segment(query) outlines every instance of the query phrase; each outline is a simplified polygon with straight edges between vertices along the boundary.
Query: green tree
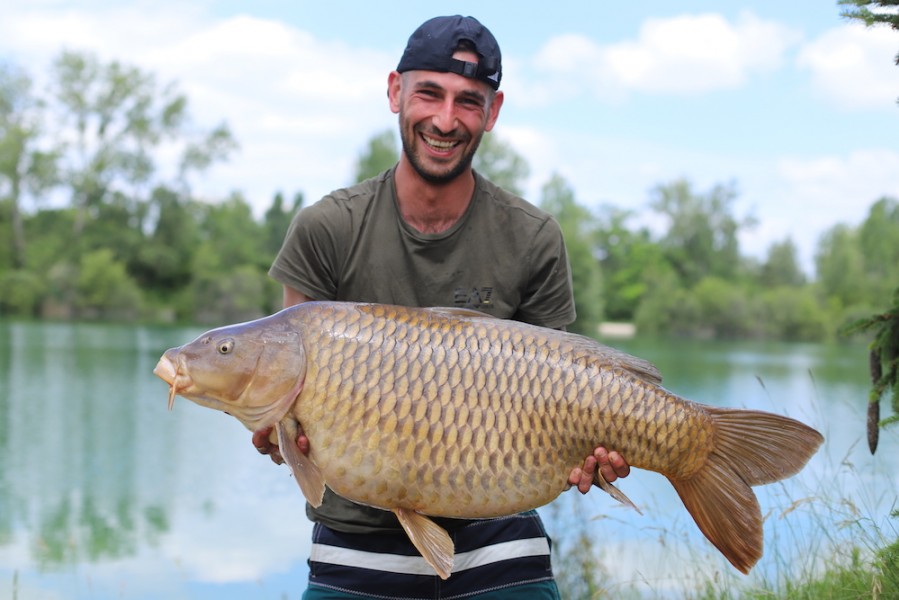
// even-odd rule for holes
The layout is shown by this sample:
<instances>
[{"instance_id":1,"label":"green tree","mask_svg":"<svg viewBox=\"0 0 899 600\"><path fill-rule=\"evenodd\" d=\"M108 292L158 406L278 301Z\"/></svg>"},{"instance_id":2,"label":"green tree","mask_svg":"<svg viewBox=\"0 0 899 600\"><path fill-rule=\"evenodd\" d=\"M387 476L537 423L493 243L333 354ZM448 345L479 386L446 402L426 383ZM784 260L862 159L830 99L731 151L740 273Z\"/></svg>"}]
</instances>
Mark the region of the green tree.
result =
<instances>
[{"instance_id":1,"label":"green tree","mask_svg":"<svg viewBox=\"0 0 899 600\"><path fill-rule=\"evenodd\" d=\"M526 160L510 145L499 138L493 132L488 132L483 137L472 163L474 169L502 188L512 193L520 196L524 195L523 185L529 174L530 170Z\"/></svg>"},{"instance_id":2,"label":"green tree","mask_svg":"<svg viewBox=\"0 0 899 600\"><path fill-rule=\"evenodd\" d=\"M229 198L217 204L205 205L202 226L202 233L205 244L210 246L220 258L220 264L229 269L242 265L252 265L262 269L268 269L270 262L263 249L265 241L261 225L253 218L252 209L244 197L238 193L233 193Z\"/></svg>"},{"instance_id":3,"label":"green tree","mask_svg":"<svg viewBox=\"0 0 899 600\"><path fill-rule=\"evenodd\" d=\"M767 288L774 288L782 286L801 286L806 283L806 279L798 263L796 246L790 237L780 242L775 242L769 247L766 259L761 267L760 276L760 283Z\"/></svg>"},{"instance_id":4,"label":"green tree","mask_svg":"<svg viewBox=\"0 0 899 600\"><path fill-rule=\"evenodd\" d=\"M692 325L693 335L705 337L726 338L730 339L751 337L753 333L752 328L757 321L757 314L751 298L744 286L713 276L702 279L694 288L691 294L699 311L697 320ZM683 320L682 325L689 326L689 321Z\"/></svg>"},{"instance_id":5,"label":"green tree","mask_svg":"<svg viewBox=\"0 0 899 600\"><path fill-rule=\"evenodd\" d=\"M259 318L268 312L267 277L258 268L245 264L225 272L213 271L198 276L192 285L195 304L194 320L206 323L232 323Z\"/></svg>"},{"instance_id":6,"label":"green tree","mask_svg":"<svg viewBox=\"0 0 899 600\"><path fill-rule=\"evenodd\" d=\"M628 221L633 218L634 213L611 206L604 206L599 211L594 236L594 253L598 256L603 278L603 295L606 318L618 321L633 321L637 308L648 292L652 290L661 270L670 269L665 261L661 247L653 239L647 228L634 230L628 227Z\"/></svg>"},{"instance_id":7,"label":"green tree","mask_svg":"<svg viewBox=\"0 0 899 600\"><path fill-rule=\"evenodd\" d=\"M274 197L271 205L264 214L263 225L265 232L265 240L264 244L266 255L273 260L280 249L293 217L304 204L304 196L301 192L295 193L292 206L286 208L283 194L278 192Z\"/></svg>"},{"instance_id":8,"label":"green tree","mask_svg":"<svg viewBox=\"0 0 899 600\"><path fill-rule=\"evenodd\" d=\"M45 286L40 277L34 273L21 269L15 269L0 274L0 316L9 315L31 317L37 314L40 300L45 292Z\"/></svg>"},{"instance_id":9,"label":"green tree","mask_svg":"<svg viewBox=\"0 0 899 600\"><path fill-rule=\"evenodd\" d=\"M848 18L862 21L868 27L882 24L891 26L895 30L899 30L899 11L894 7L899 7L899 0L838 0L839 5L856 7L841 11L841 16ZM899 66L899 52L894 59L895 64ZM872 6L876 10L870 10Z\"/></svg>"},{"instance_id":10,"label":"green tree","mask_svg":"<svg viewBox=\"0 0 899 600\"><path fill-rule=\"evenodd\" d=\"M76 209L75 231L79 237L90 218L96 218L98 209L116 192L133 204L139 203L149 190L156 168L153 152L165 141L181 146L178 180L185 185L188 172L204 170L213 162L225 158L235 144L227 127L221 124L210 132L192 136L187 133L187 98L178 92L174 84L159 86L153 75L115 61L104 64L91 54L64 52L54 63L53 93L57 104L60 130L71 148L65 157L66 181L72 191L72 206Z\"/></svg>"},{"instance_id":11,"label":"green tree","mask_svg":"<svg viewBox=\"0 0 899 600\"><path fill-rule=\"evenodd\" d=\"M831 317L822 305L811 286L801 286L784 285L763 290L760 295L759 302L756 335L762 338L801 342L818 342L828 340L833 334L835 328Z\"/></svg>"},{"instance_id":12,"label":"green tree","mask_svg":"<svg viewBox=\"0 0 899 600\"><path fill-rule=\"evenodd\" d=\"M166 135L173 133L184 120L186 99L169 86L160 93L152 76L138 69L115 62L103 64L92 54L65 52L54 62L53 92L59 105L60 124L73 151L66 157L67 177L72 190L72 203L76 211L76 233L80 234L90 213L108 199L108 195L114 190L127 191L132 199L138 195L138 187L150 179L154 167L150 152Z\"/></svg>"},{"instance_id":13,"label":"green tree","mask_svg":"<svg viewBox=\"0 0 899 600\"><path fill-rule=\"evenodd\" d=\"M755 221L749 217L739 221L732 213L732 205L737 195L733 185L716 185L707 194L696 194L687 180L679 180L669 184L658 186L653 190L650 207L665 217L668 223L665 234L659 242L668 261L688 288L694 285L706 276L714 276L733 279L741 270L742 261L739 251L738 235L741 229L753 225Z\"/></svg>"},{"instance_id":14,"label":"green tree","mask_svg":"<svg viewBox=\"0 0 899 600\"><path fill-rule=\"evenodd\" d=\"M16 270L26 268L26 237L23 224L22 207L23 197L27 194L36 197L58 182L56 163L60 152L56 149L42 149L38 146L42 133L43 103L31 93L31 81L26 75L0 64L0 199L8 210L10 229L10 266Z\"/></svg>"},{"instance_id":15,"label":"green tree","mask_svg":"<svg viewBox=\"0 0 899 600\"><path fill-rule=\"evenodd\" d=\"M396 136L393 129L388 129L370 139L365 150L358 158L354 169L353 180L357 183L374 176L394 166L400 157L397 147Z\"/></svg>"},{"instance_id":16,"label":"green tree","mask_svg":"<svg viewBox=\"0 0 899 600\"><path fill-rule=\"evenodd\" d=\"M185 139L185 143L178 168L178 180L184 190L189 190L188 179L191 174L199 174L208 170L212 164L227 160L231 153L239 147L237 142L233 137L228 126L223 123L206 132L200 132ZM181 130L180 134L183 138L187 134Z\"/></svg>"},{"instance_id":17,"label":"green tree","mask_svg":"<svg viewBox=\"0 0 899 600\"><path fill-rule=\"evenodd\" d=\"M701 321L702 315L695 297L686 290L675 272L669 269L662 269L657 272L651 293L646 294L638 306L634 315L634 322L640 334L653 335L696 335L695 324Z\"/></svg>"},{"instance_id":18,"label":"green tree","mask_svg":"<svg viewBox=\"0 0 899 600\"><path fill-rule=\"evenodd\" d=\"M841 311L847 307L863 303L868 295L865 289L867 282L864 271L864 260L860 247L856 230L845 224L837 224L823 234L819 241L815 258L818 283L825 297L834 304L836 309Z\"/></svg>"},{"instance_id":19,"label":"green tree","mask_svg":"<svg viewBox=\"0 0 899 600\"><path fill-rule=\"evenodd\" d=\"M577 319L569 328L572 332L595 336L603 315L601 275L598 263L593 254L593 236L594 218L588 210L577 203L572 189L560 175L554 174L543 187L540 207L555 216L561 227L565 240L571 270Z\"/></svg>"},{"instance_id":20,"label":"green tree","mask_svg":"<svg viewBox=\"0 0 899 600\"><path fill-rule=\"evenodd\" d=\"M264 225L253 218L251 207L240 194L235 193L223 202L214 205L200 204L199 231L200 243L191 254L190 266L191 280L186 292L186 298L178 311L204 322L223 322L256 318L277 307L277 286L270 285L266 273L272 259L265 251Z\"/></svg>"},{"instance_id":21,"label":"green tree","mask_svg":"<svg viewBox=\"0 0 899 600\"><path fill-rule=\"evenodd\" d=\"M150 235L140 244L130 270L144 289L152 290L157 294L170 295L189 284L192 278L191 259L201 241L199 226L199 219L202 209L197 203L185 199L183 195L168 187L158 187L153 192L149 202L150 210L156 214L155 225Z\"/></svg>"},{"instance_id":22,"label":"green tree","mask_svg":"<svg viewBox=\"0 0 899 600\"><path fill-rule=\"evenodd\" d=\"M75 283L76 293L76 305L82 318L92 318L132 319L140 313L141 297L139 288L127 273L124 263L116 260L112 251L108 249L99 249L86 254L82 257Z\"/></svg>"},{"instance_id":23,"label":"green tree","mask_svg":"<svg viewBox=\"0 0 899 600\"><path fill-rule=\"evenodd\" d=\"M858 229L858 244L864 263L864 269L867 280L868 300L871 305L881 304L883 298L889 298L894 287L899 278L899 203L896 199L885 197L880 199L871 206L865 219Z\"/></svg>"}]
</instances>

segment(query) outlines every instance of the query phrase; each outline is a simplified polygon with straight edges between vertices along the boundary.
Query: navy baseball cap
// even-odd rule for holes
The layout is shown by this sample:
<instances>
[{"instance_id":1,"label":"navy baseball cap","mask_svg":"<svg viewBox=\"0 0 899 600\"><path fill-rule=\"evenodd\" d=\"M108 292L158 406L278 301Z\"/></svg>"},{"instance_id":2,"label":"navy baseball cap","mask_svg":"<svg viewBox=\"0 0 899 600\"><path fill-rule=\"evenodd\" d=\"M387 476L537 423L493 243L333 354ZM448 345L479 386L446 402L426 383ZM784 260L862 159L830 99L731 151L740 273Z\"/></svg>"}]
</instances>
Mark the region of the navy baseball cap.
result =
<instances>
[{"instance_id":1,"label":"navy baseball cap","mask_svg":"<svg viewBox=\"0 0 899 600\"><path fill-rule=\"evenodd\" d=\"M432 18L421 25L410 37L406 48L396 70L401 73L412 70L425 70L441 72L450 72L485 82L495 90L499 88L502 73L500 49L496 40L489 30L474 18L457 15ZM479 56L479 60L477 64L452 58L453 53L462 39L470 42Z\"/></svg>"}]
</instances>

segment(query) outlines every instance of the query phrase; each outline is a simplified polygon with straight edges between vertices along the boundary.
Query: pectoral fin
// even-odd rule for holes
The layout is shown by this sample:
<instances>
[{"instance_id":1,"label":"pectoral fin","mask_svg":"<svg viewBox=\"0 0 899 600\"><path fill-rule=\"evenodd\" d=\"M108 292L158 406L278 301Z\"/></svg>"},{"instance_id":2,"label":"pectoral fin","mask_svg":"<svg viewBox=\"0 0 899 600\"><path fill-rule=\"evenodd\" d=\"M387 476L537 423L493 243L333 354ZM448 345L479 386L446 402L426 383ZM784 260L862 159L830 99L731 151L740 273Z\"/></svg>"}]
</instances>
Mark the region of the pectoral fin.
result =
<instances>
[{"instance_id":1,"label":"pectoral fin","mask_svg":"<svg viewBox=\"0 0 899 600\"><path fill-rule=\"evenodd\" d=\"M642 513L636 505L622 492L603 477L599 469L597 469L594 476L594 484L596 485L606 492L616 500L623 504L632 508L642 515Z\"/></svg>"},{"instance_id":2,"label":"pectoral fin","mask_svg":"<svg viewBox=\"0 0 899 600\"><path fill-rule=\"evenodd\" d=\"M446 579L450 576L454 560L454 544L446 530L426 516L409 509L398 508L393 510L410 539L422 556L435 570L442 579Z\"/></svg>"},{"instance_id":3,"label":"pectoral fin","mask_svg":"<svg viewBox=\"0 0 899 600\"><path fill-rule=\"evenodd\" d=\"M290 468L303 494L311 506L316 507L321 505L325 487L324 479L321 472L311 459L300 451L296 444L297 430L297 422L290 418L286 418L275 424L280 452L285 461Z\"/></svg>"}]
</instances>

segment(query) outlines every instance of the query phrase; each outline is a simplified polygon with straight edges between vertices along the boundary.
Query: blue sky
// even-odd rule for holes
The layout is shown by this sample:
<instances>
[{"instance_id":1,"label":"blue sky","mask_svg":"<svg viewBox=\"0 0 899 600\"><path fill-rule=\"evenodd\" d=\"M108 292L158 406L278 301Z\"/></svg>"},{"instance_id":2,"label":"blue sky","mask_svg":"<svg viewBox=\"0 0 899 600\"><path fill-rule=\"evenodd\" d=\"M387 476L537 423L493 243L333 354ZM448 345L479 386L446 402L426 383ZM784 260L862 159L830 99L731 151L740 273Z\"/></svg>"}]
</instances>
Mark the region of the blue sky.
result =
<instances>
[{"instance_id":1,"label":"blue sky","mask_svg":"<svg viewBox=\"0 0 899 600\"><path fill-rule=\"evenodd\" d=\"M762 257L770 244L790 236L798 244L803 265L810 271L818 236L836 223L859 224L872 203L884 195L899 197L899 70L892 61L899 48L899 34L886 28L868 29L840 18L836 0L617 3L576 1L542 2L316 2L272 0L202 2L83 0L1 0L0 54L42 81L50 62L63 48L92 51L105 60L115 59L153 71L162 82L175 81L188 96L194 121L203 127L227 120L242 147L232 160L193 182L194 190L213 200L239 189L261 214L276 191L305 193L307 202L348 183L354 162L371 136L396 125L385 98L387 73L394 67L411 31L431 15L459 13L476 16L495 33L503 50L505 103L495 133L526 157L531 167L527 197L537 203L541 187L554 172L563 175L573 187L578 201L598 211L607 203L645 215L652 188L685 177L701 193L720 183L734 183L739 194L733 209L738 217L753 216L759 224L740 238L744 253Z\"/></svg>"}]
</instances>

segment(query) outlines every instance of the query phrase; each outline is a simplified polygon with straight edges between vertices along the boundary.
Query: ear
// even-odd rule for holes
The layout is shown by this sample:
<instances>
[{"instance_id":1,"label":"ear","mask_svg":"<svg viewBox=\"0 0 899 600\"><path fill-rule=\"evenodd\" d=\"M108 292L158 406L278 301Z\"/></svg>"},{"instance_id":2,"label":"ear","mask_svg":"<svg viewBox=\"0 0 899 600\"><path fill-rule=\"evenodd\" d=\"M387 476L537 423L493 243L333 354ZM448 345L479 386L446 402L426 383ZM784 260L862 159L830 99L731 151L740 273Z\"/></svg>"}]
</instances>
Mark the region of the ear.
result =
<instances>
[{"instance_id":1,"label":"ear","mask_svg":"<svg viewBox=\"0 0 899 600\"><path fill-rule=\"evenodd\" d=\"M504 99L504 95L502 91L497 91L494 96L490 104L490 108L485 127L485 131L491 131L493 128L498 118Z\"/></svg>"},{"instance_id":2,"label":"ear","mask_svg":"<svg viewBox=\"0 0 899 600\"><path fill-rule=\"evenodd\" d=\"M402 89L402 75L396 71L392 71L388 77L388 88L387 92L389 101L390 109L393 113L398 114L400 110L401 103L400 100Z\"/></svg>"}]
</instances>

